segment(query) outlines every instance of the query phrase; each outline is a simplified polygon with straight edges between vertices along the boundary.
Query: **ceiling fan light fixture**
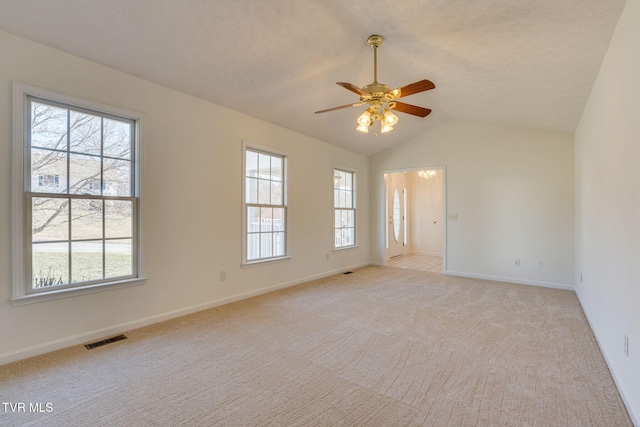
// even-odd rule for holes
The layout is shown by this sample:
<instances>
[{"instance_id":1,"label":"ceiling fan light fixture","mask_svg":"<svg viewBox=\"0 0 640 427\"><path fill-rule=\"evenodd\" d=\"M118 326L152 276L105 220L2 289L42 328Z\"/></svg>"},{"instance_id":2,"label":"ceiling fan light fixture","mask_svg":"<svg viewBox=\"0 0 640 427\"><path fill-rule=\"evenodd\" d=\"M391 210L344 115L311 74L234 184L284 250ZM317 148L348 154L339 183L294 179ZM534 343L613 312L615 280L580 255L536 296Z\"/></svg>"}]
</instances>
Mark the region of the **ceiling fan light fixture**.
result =
<instances>
[{"instance_id":1,"label":"ceiling fan light fixture","mask_svg":"<svg viewBox=\"0 0 640 427\"><path fill-rule=\"evenodd\" d=\"M393 130L393 126L390 125L385 122L381 122L381 133L386 133L392 130Z\"/></svg>"},{"instance_id":2,"label":"ceiling fan light fixture","mask_svg":"<svg viewBox=\"0 0 640 427\"><path fill-rule=\"evenodd\" d=\"M371 122L372 122L371 113L371 108L369 108L363 112L357 119L357 123L362 126L370 126Z\"/></svg>"},{"instance_id":3,"label":"ceiling fan light fixture","mask_svg":"<svg viewBox=\"0 0 640 427\"><path fill-rule=\"evenodd\" d=\"M389 126L392 127L399 121L398 117L389 110L387 109L386 108L383 115L384 119L384 123Z\"/></svg>"},{"instance_id":4,"label":"ceiling fan light fixture","mask_svg":"<svg viewBox=\"0 0 640 427\"><path fill-rule=\"evenodd\" d=\"M369 127L368 125L359 124L356 129L357 130L364 133L368 133Z\"/></svg>"}]
</instances>

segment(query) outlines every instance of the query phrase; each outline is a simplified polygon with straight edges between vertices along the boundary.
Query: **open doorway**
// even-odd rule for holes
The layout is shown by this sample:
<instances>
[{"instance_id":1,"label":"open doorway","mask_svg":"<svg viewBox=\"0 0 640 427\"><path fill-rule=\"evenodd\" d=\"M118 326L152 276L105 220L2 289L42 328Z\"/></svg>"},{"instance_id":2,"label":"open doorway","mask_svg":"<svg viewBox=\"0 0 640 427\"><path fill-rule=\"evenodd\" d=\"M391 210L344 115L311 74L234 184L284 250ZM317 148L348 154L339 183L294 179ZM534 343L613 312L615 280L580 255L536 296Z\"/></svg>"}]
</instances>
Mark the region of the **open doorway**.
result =
<instances>
[{"instance_id":1,"label":"open doorway","mask_svg":"<svg viewBox=\"0 0 640 427\"><path fill-rule=\"evenodd\" d=\"M441 273L446 270L446 235L445 208L446 204L445 183L445 167L439 166L384 173L385 199L385 265L389 266Z\"/></svg>"}]
</instances>

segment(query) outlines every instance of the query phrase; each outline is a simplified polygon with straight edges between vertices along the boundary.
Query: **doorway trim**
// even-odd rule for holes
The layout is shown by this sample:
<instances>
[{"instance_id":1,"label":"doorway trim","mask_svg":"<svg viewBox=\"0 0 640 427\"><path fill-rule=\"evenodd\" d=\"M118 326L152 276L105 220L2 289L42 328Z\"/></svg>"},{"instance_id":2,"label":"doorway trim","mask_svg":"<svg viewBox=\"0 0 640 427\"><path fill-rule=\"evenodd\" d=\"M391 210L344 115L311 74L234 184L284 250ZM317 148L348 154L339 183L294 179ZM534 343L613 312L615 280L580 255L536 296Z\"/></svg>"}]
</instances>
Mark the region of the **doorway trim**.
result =
<instances>
[{"instance_id":1,"label":"doorway trim","mask_svg":"<svg viewBox=\"0 0 640 427\"><path fill-rule=\"evenodd\" d=\"M388 226L386 214L386 192L387 192L385 176L387 174L410 172L415 172L423 170L438 170L442 171L442 221L443 227L442 250L442 274L446 274L447 268L447 214L446 216L447 208L447 174L446 165L433 165L429 166L408 168L388 169L381 170L383 202L383 209L385 209L382 215L382 221L377 225L382 232L383 248L382 265L387 266L386 251L386 234ZM413 195L409 195L410 201Z\"/></svg>"}]
</instances>

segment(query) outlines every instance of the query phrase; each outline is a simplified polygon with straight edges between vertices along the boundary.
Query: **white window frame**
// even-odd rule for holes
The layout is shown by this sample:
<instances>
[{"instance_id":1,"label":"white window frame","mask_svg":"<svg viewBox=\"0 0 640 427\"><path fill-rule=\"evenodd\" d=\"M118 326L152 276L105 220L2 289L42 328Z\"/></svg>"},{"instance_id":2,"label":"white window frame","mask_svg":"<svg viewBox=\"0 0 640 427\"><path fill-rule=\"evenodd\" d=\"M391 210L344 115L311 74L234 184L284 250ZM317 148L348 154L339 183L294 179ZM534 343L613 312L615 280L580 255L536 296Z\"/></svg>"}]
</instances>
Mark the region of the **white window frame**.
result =
<instances>
[{"instance_id":1,"label":"white window frame","mask_svg":"<svg viewBox=\"0 0 640 427\"><path fill-rule=\"evenodd\" d=\"M289 229L288 224L289 220L288 201L288 179L289 157L288 153L269 147L252 143L248 141L242 141L242 208L241 219L242 223L241 227L242 231L242 260L241 267L245 268L279 262L290 260ZM284 235L284 255L257 259L248 260L248 229L247 224L249 207L253 207L262 206L258 204L247 203L246 172L246 154L248 150L282 158L283 160L283 181L282 185L283 201L283 205L263 205L266 207L275 207L284 208L284 219L283 223Z\"/></svg>"},{"instance_id":2,"label":"white window frame","mask_svg":"<svg viewBox=\"0 0 640 427\"><path fill-rule=\"evenodd\" d=\"M332 172L332 184L333 182L332 191L333 209L332 228L333 250L337 251L354 248L358 247L357 228L357 171L354 169L338 165L334 165ZM354 243L351 245L337 246L335 237L336 231L335 222L335 218L337 210L353 210L354 223L353 227L354 233ZM350 173L352 177L352 208L340 208L335 205L335 180L336 172Z\"/></svg>"},{"instance_id":3,"label":"white window frame","mask_svg":"<svg viewBox=\"0 0 640 427\"><path fill-rule=\"evenodd\" d=\"M144 154L142 141L145 118L143 114L128 110L70 96L14 81L12 84L13 102L12 207L12 305L19 305L50 300L118 288L142 284L146 281L144 240L145 230L144 174ZM30 159L29 110L29 97L37 98L66 106L71 109L75 108L94 111L131 120L135 123L135 142L132 155L133 170L132 197L136 199L136 205L133 229L133 243L134 273L131 277L95 282L88 282L58 288L53 287L34 292L30 281L26 279L32 275L27 273L31 266L27 264L31 257L31 236L30 225L31 209L27 208L28 192L27 180L31 180L31 169L24 163Z\"/></svg>"}]
</instances>

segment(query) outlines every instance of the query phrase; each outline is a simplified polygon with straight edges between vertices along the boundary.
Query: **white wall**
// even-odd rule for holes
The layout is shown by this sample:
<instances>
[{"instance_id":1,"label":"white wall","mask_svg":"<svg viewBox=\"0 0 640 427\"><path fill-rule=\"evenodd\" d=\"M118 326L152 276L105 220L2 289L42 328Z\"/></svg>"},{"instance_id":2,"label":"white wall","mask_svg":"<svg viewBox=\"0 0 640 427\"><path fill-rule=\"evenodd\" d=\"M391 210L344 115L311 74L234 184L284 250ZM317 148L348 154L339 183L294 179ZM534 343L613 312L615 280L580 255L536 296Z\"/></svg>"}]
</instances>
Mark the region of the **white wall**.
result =
<instances>
[{"instance_id":1,"label":"white wall","mask_svg":"<svg viewBox=\"0 0 640 427\"><path fill-rule=\"evenodd\" d=\"M382 177L385 170L422 168L426 165L446 165L446 187L447 212L457 214L459 220L446 223L447 249L447 273L530 284L569 288L573 286L574 237L573 222L574 218L573 143L571 134L508 127L456 122L448 122L417 138L372 157L371 167L371 254L373 262L383 264L384 242L382 218L380 214L383 201ZM514 267L513 260L520 258L521 267ZM543 261L543 268L536 268L536 261Z\"/></svg>"},{"instance_id":2,"label":"white wall","mask_svg":"<svg viewBox=\"0 0 640 427\"><path fill-rule=\"evenodd\" d=\"M439 169L430 169L437 174L429 179L420 178L417 171L407 173L408 178L409 204L409 245L411 253L426 255L442 255L443 227L443 172Z\"/></svg>"},{"instance_id":3,"label":"white wall","mask_svg":"<svg viewBox=\"0 0 640 427\"><path fill-rule=\"evenodd\" d=\"M640 180L640 54L637 44L640 39L640 0L628 0L615 32L577 129L575 137L576 189L576 289L582 305L624 398L636 425L640 426L640 295ZM629 358L623 352L624 334L629 337Z\"/></svg>"},{"instance_id":4,"label":"white wall","mask_svg":"<svg viewBox=\"0 0 640 427\"><path fill-rule=\"evenodd\" d=\"M339 164L354 169L358 175L358 206L368 206L368 158L236 112L26 40L0 32L0 233L0 363L85 341L265 290L369 263L368 209L358 209L358 248L333 252L333 164ZM11 84L15 80L70 95L145 113L147 118L146 149L148 281L146 285L14 307L10 305L10 264ZM241 152L243 139L289 153L289 226L291 261L241 270ZM219 270L227 270L227 281L219 282Z\"/></svg>"}]
</instances>

